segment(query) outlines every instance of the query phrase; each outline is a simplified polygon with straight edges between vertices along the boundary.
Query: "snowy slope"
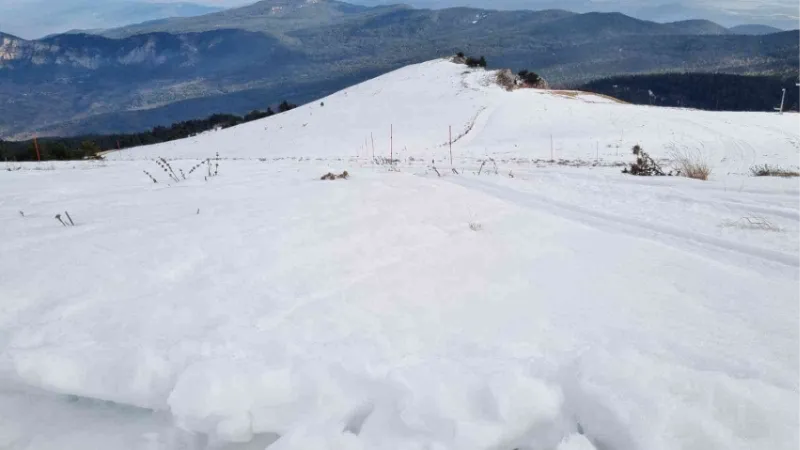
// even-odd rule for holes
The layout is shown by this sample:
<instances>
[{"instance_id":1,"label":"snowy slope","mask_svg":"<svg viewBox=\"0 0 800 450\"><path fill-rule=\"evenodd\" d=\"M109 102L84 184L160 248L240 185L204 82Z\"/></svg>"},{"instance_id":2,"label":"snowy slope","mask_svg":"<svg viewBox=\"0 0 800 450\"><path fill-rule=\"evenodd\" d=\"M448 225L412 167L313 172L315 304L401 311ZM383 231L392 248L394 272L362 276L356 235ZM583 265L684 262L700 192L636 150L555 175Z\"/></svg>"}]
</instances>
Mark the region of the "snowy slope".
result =
<instances>
[{"instance_id":1,"label":"snowy slope","mask_svg":"<svg viewBox=\"0 0 800 450\"><path fill-rule=\"evenodd\" d=\"M752 165L766 163L797 167L800 157L799 116L741 112L713 112L622 104L596 95L530 90L506 91L495 84L495 72L468 69L464 66L440 60L407 67L332 95L284 114L201 137L120 152L109 157L119 159L163 157L172 158L205 158L219 151L222 157L243 158L288 156L341 157L371 157L374 139L375 154L388 157L392 130L394 157L446 158L449 127L453 129L454 157L481 157L487 154L539 159L629 161L631 147L638 143L655 157L668 157L671 148L698 155L714 167L717 173L747 173Z\"/></svg>"},{"instance_id":2,"label":"snowy slope","mask_svg":"<svg viewBox=\"0 0 800 450\"><path fill-rule=\"evenodd\" d=\"M746 177L750 164L798 165L796 115L714 113L629 106L595 96L526 91L505 92L491 83L488 74L438 60L400 70L279 116L177 142L111 153L111 161L12 166L0 176L0 448L207 449L532 449L541 450L793 449L798 447L800 191L796 180ZM711 180L632 178L607 165L629 160L628 147L638 141L655 155L666 155L668 145L684 144L708 157L715 169ZM150 159L165 155L178 174L218 151L220 162L174 182ZM371 132L378 156L388 157L390 125L394 128L395 169L372 162ZM458 175L451 172L445 144L451 123L455 134L470 130L453 148ZM556 158L588 161L575 167L536 161L550 159L550 134ZM322 173L349 171L349 180L319 181ZM67 210L77 226L63 227L53 216ZM479 166L490 155L496 163Z\"/></svg>"}]
</instances>

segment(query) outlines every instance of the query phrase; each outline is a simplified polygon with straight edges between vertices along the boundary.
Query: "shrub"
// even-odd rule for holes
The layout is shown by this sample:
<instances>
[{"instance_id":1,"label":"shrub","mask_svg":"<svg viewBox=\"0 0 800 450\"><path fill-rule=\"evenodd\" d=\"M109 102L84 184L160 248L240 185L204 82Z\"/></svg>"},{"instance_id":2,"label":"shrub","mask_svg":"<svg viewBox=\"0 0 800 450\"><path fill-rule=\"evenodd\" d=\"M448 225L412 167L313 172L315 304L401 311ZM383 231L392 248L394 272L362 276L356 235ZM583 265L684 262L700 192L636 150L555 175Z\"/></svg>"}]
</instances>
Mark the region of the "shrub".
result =
<instances>
[{"instance_id":1,"label":"shrub","mask_svg":"<svg viewBox=\"0 0 800 450\"><path fill-rule=\"evenodd\" d=\"M636 161L630 164L630 167L626 167L622 172L628 174L640 176L664 176L666 175L663 170L639 145L635 145L632 150L632 152L636 157Z\"/></svg>"},{"instance_id":2,"label":"shrub","mask_svg":"<svg viewBox=\"0 0 800 450\"><path fill-rule=\"evenodd\" d=\"M458 52L456 56L459 58L464 58L465 56L466 55L462 52Z\"/></svg>"},{"instance_id":3,"label":"shrub","mask_svg":"<svg viewBox=\"0 0 800 450\"><path fill-rule=\"evenodd\" d=\"M467 57L465 61L465 63L467 66L472 68L479 67L485 68L487 65L486 59L482 55L481 57L477 59L473 57Z\"/></svg>"},{"instance_id":4,"label":"shrub","mask_svg":"<svg viewBox=\"0 0 800 450\"><path fill-rule=\"evenodd\" d=\"M517 85L516 79L510 70L506 69L498 71L496 79L497 84L509 91L513 90Z\"/></svg>"},{"instance_id":5,"label":"shrub","mask_svg":"<svg viewBox=\"0 0 800 450\"><path fill-rule=\"evenodd\" d=\"M519 78L527 85L534 86L538 85L543 79L537 74L533 72L526 70L521 70L518 74Z\"/></svg>"},{"instance_id":6,"label":"shrub","mask_svg":"<svg viewBox=\"0 0 800 450\"><path fill-rule=\"evenodd\" d=\"M687 161L682 162L681 165L680 175L690 178L702 180L708 180L708 178L711 173L711 168L704 162L694 162L686 160Z\"/></svg>"},{"instance_id":7,"label":"shrub","mask_svg":"<svg viewBox=\"0 0 800 450\"><path fill-rule=\"evenodd\" d=\"M707 180L712 171L710 167L701 154L697 151L691 151L685 148L681 149L673 145L670 151L670 158L677 167L677 171L678 175L694 179Z\"/></svg>"},{"instance_id":8,"label":"shrub","mask_svg":"<svg viewBox=\"0 0 800 450\"><path fill-rule=\"evenodd\" d=\"M793 170L788 169L777 166L771 166L767 164L762 165L757 165L750 168L750 172L752 176L757 176L761 177L765 176L786 177L800 177L800 172Z\"/></svg>"}]
</instances>

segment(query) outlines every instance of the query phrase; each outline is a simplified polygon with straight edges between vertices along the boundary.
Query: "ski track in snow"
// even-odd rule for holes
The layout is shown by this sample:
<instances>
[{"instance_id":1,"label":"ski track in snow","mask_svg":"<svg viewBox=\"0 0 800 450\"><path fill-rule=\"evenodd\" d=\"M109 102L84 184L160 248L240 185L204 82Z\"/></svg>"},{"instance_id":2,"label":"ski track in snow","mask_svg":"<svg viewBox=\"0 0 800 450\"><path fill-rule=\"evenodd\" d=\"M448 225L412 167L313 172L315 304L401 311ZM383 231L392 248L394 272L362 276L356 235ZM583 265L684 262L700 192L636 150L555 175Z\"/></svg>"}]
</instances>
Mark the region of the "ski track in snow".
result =
<instances>
[{"instance_id":1,"label":"ski track in snow","mask_svg":"<svg viewBox=\"0 0 800 450\"><path fill-rule=\"evenodd\" d=\"M607 231L639 236L673 244L687 251L699 247L702 251L697 253L708 254L708 250L738 253L746 258L737 258L737 264L746 268L759 266L752 258L762 259L772 263L789 266L788 274L794 274L800 265L798 256L746 245L731 241L695 233L669 225L643 221L610 214L556 201L530 192L522 192L477 179L464 178L448 178L458 185L482 191L515 204L547 211L553 214L603 229ZM769 264L762 268L766 274L778 270L775 264ZM797 222L797 211L785 214ZM775 214L775 210L764 208L756 208L760 211Z\"/></svg>"},{"instance_id":2,"label":"ski track in snow","mask_svg":"<svg viewBox=\"0 0 800 450\"><path fill-rule=\"evenodd\" d=\"M35 450L62 448L228 450L374 449L617 450L796 449L798 442L800 194L796 180L747 178L752 164L800 165L796 115L720 113L627 105L583 93L573 97L532 90L509 93L491 83L491 74L436 60L400 70L281 115L183 140L108 154L108 162L53 163L50 171L31 163L0 173L0 448ZM637 142L661 160L671 144L702 152L715 169L709 181L624 176L610 164L631 161L628 148ZM150 160L162 155L184 170L219 151L221 176L169 184ZM448 148L441 146L449 126L459 124L469 131L453 145L455 175L450 170ZM373 164L372 155L389 157L391 127L396 168ZM319 181L321 173L350 171L350 180ZM68 210L78 225L63 228L53 215ZM492 156L499 171L476 175L482 162ZM550 159L583 162L579 168L543 163ZM432 159L445 176L438 177L427 165ZM161 182L153 184L141 171L152 171Z\"/></svg>"}]
</instances>

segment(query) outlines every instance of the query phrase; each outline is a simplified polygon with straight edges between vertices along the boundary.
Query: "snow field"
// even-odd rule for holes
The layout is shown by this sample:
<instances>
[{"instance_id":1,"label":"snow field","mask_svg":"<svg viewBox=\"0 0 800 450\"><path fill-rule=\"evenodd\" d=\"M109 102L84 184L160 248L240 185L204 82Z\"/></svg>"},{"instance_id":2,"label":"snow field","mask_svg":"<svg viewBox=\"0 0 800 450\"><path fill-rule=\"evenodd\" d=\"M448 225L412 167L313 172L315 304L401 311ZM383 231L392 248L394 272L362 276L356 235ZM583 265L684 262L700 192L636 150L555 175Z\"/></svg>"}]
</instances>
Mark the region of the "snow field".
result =
<instances>
[{"instance_id":1,"label":"snow field","mask_svg":"<svg viewBox=\"0 0 800 450\"><path fill-rule=\"evenodd\" d=\"M798 166L797 118L790 115L714 113L623 105L597 96L529 91L505 92L491 83L490 74L436 61L402 69L285 114L185 140L108 154L109 162L52 163L52 170L5 171L0 181L0 447L16 449L95 448L122 449L495 449L499 450L790 449L798 447L798 287L800 260L800 189L793 179L758 179L745 176L751 164ZM716 170L708 182L678 178L633 178L608 165L630 160L629 147L638 142L658 158L675 148L701 153ZM220 176L171 183L151 160L162 155L184 171L219 151ZM387 157L389 126L395 129L396 172L372 163L372 133L378 156ZM446 128L453 129L456 176L450 170ZM555 158L590 162L578 168L541 162L551 158ZM349 171L349 180L319 181L322 173ZM53 216L68 210L77 226L64 228ZM480 171L480 162L490 156L498 163ZM142 171L148 170L161 181L155 185Z\"/></svg>"},{"instance_id":2,"label":"snow field","mask_svg":"<svg viewBox=\"0 0 800 450\"><path fill-rule=\"evenodd\" d=\"M140 171L151 163L111 163L92 172L61 168L47 174L16 172L3 191L4 242L10 242L1 265L3 297L16 299L2 310L2 372L10 384L170 412L178 427L208 439L188 440L196 449L273 434L282 436L271 448L414 448L590 448L703 448L789 448L796 442L797 316L796 267L762 255L678 245L658 234L648 236L610 231L572 216L518 202L510 192L530 192L547 183L583 209L594 202L581 191L607 177L609 211L625 211L609 199L639 195L643 204L658 202L669 212L687 198L703 200L699 181L676 179L627 182L613 170L519 168L514 180L497 174L436 177L421 166L394 174L381 167L353 168L352 163L222 161L219 176L208 182L197 179L171 186L153 185ZM772 246L774 233L789 238L792 231L742 230L723 238L735 243L747 236L751 247ZM708 194L722 205L748 194L770 198L761 187L727 192L720 184ZM716 216L703 225L676 219L670 224L696 236L715 228L722 218ZM68 209L79 226L65 229L51 217L54 209ZM349 181L322 182L317 174L346 168L353 174ZM772 180L777 204L788 209L784 180ZM149 440L170 449L170 427ZM19 217L9 199L26 199L25 218ZM483 224L479 233L468 229L470 220Z\"/></svg>"}]
</instances>

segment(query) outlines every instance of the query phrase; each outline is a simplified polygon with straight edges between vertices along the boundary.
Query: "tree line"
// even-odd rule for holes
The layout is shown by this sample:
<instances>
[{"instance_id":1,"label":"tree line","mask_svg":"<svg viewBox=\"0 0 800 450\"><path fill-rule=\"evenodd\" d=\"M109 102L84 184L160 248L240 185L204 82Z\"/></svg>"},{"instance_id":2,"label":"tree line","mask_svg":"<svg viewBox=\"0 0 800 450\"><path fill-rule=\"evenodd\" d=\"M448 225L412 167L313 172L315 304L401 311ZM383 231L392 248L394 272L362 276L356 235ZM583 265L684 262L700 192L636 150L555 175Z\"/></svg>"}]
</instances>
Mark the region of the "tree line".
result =
<instances>
[{"instance_id":1,"label":"tree line","mask_svg":"<svg viewBox=\"0 0 800 450\"><path fill-rule=\"evenodd\" d=\"M684 107L716 111L774 111L781 103L782 89L786 89L784 111L798 111L800 100L800 93L796 84L798 80L796 76L763 76L708 73L666 73L654 74L617 76L597 80L575 87L580 90L608 95L633 104L646 104L671 107Z\"/></svg>"},{"instance_id":2,"label":"tree line","mask_svg":"<svg viewBox=\"0 0 800 450\"><path fill-rule=\"evenodd\" d=\"M37 146L41 160L71 160L93 158L99 152L106 150L121 149L160 143L189 137L209 130L227 128L294 109L297 105L284 101L277 106L277 112L270 107L265 111L255 110L243 116L228 114L215 114L203 119L176 122L169 126L157 126L147 131L135 133L78 136L74 137L44 137L37 140L17 141L8 141L0 140L0 161L37 161Z\"/></svg>"}]
</instances>

